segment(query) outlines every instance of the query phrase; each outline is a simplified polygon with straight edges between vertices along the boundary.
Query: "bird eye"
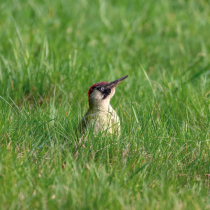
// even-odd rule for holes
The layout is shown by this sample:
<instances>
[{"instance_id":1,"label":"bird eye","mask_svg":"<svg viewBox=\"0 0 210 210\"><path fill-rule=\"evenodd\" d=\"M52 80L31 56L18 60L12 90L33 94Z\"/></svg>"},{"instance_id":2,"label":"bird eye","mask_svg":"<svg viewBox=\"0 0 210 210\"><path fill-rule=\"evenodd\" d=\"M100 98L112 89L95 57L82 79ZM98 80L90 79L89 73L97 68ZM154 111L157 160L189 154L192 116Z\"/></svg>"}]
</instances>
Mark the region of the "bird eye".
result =
<instances>
[{"instance_id":1,"label":"bird eye","mask_svg":"<svg viewBox=\"0 0 210 210\"><path fill-rule=\"evenodd\" d=\"M101 87L101 91L104 91L104 87Z\"/></svg>"}]
</instances>

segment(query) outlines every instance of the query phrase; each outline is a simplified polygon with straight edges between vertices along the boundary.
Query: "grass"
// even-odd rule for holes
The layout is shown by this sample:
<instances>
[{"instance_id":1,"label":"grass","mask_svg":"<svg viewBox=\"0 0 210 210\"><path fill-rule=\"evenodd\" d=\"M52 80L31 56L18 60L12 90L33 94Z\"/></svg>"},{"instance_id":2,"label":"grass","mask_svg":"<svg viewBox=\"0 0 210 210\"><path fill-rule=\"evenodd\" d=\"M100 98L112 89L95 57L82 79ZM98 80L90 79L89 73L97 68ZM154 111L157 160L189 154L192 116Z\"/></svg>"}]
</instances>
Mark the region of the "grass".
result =
<instances>
[{"instance_id":1,"label":"grass","mask_svg":"<svg viewBox=\"0 0 210 210\"><path fill-rule=\"evenodd\" d=\"M210 84L209 79L210 61L210 29L209 4L207 0L149 1L138 0L127 1L123 0L75 1L8 0L0 3L0 132L0 209L210 209L209 185L210 177L210 124ZM88 108L87 91L92 84L102 81L111 81L127 74L130 76L118 86L111 104L120 116L122 133L119 141L114 137L90 136L84 146L80 148L76 157L74 145L75 138L74 130Z\"/></svg>"}]
</instances>

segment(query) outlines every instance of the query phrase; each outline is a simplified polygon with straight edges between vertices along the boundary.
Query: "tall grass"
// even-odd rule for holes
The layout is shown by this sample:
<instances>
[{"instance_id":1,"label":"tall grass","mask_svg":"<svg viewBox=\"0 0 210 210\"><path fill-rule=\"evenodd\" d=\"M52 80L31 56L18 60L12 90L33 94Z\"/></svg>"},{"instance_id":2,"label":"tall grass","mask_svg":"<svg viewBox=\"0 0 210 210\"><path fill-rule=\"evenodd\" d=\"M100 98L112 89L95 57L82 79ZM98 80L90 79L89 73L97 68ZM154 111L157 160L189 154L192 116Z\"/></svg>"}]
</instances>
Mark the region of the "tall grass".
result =
<instances>
[{"instance_id":1,"label":"tall grass","mask_svg":"<svg viewBox=\"0 0 210 210\"><path fill-rule=\"evenodd\" d=\"M210 9L208 1L202 0L198 2L194 0L163 1L101 1L69 1L9 0L0 3L0 146L0 209L7 209L210 209L209 188L210 169L209 102L210 89L209 76L210 64L209 15ZM90 136L81 147L75 148L74 143L76 139L74 131L82 117L88 109L87 94L89 88L92 84L102 81L111 81L127 74L130 76L116 88L116 93L111 102L121 120L122 136L118 139L114 137Z\"/></svg>"}]
</instances>

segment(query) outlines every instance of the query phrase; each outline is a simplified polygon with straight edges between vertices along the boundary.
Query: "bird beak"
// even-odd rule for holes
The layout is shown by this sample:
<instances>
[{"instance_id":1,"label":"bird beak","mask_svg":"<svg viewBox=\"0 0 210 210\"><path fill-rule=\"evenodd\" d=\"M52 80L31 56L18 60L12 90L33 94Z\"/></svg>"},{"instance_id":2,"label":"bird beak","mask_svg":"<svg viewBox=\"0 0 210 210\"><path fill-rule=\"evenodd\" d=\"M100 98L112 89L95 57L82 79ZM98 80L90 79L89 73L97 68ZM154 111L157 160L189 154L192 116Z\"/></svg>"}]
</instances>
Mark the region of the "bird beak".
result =
<instances>
[{"instance_id":1,"label":"bird beak","mask_svg":"<svg viewBox=\"0 0 210 210\"><path fill-rule=\"evenodd\" d=\"M107 87L112 89L113 88L117 86L118 84L128 77L128 75L125 76L114 81L107 84Z\"/></svg>"}]
</instances>

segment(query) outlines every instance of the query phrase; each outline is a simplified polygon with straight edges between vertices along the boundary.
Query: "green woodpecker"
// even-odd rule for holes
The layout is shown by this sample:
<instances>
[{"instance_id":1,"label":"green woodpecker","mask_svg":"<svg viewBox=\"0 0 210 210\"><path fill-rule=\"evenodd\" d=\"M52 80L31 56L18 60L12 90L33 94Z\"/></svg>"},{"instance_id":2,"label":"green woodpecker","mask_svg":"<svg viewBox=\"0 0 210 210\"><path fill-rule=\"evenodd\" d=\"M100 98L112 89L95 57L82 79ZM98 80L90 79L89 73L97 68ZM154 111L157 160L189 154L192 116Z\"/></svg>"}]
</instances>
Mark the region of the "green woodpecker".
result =
<instances>
[{"instance_id":1,"label":"green woodpecker","mask_svg":"<svg viewBox=\"0 0 210 210\"><path fill-rule=\"evenodd\" d=\"M87 134L92 130L93 134L99 134L99 133L108 135L109 134L113 134L120 135L120 120L117 114L113 108L111 107L110 102L111 99L115 93L115 89L118 84L122 81L128 77L128 75L109 83L107 82L100 82L95 84L91 86L88 92L89 108L89 109L85 115L82 119L77 128L76 133L83 137Z\"/></svg>"}]
</instances>

